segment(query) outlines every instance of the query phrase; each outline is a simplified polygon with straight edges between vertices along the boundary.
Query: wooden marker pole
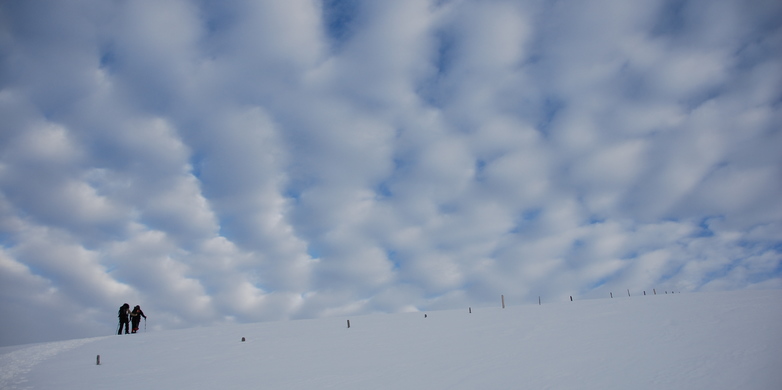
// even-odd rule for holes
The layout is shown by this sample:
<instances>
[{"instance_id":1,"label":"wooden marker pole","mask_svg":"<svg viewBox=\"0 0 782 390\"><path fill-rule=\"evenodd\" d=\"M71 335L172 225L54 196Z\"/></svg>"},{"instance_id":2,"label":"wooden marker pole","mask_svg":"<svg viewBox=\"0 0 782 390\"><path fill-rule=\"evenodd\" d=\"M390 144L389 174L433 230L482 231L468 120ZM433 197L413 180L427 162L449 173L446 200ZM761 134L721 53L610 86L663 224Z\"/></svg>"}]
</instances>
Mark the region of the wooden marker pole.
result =
<instances>
[{"instance_id":1,"label":"wooden marker pole","mask_svg":"<svg viewBox=\"0 0 782 390\"><path fill-rule=\"evenodd\" d=\"M501 295L502 308L504 309L505 307L504 295Z\"/></svg>"}]
</instances>

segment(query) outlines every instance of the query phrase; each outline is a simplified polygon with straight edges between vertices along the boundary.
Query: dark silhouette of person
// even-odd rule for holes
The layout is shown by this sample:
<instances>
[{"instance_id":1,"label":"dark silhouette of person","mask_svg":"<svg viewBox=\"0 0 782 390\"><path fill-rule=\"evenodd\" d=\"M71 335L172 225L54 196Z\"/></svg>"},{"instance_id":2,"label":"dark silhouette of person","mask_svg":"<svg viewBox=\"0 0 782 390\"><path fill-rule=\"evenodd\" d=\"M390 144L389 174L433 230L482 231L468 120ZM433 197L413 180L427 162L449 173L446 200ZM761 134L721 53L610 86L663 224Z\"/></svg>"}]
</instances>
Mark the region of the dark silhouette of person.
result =
<instances>
[{"instance_id":1,"label":"dark silhouette of person","mask_svg":"<svg viewBox=\"0 0 782 390\"><path fill-rule=\"evenodd\" d=\"M129 334L129 323L130 307L128 303L124 303L120 308L118 313L119 321L118 335L122 334L123 324L124 326L125 334Z\"/></svg>"},{"instance_id":2,"label":"dark silhouette of person","mask_svg":"<svg viewBox=\"0 0 782 390\"><path fill-rule=\"evenodd\" d=\"M147 318L143 311L141 309L139 305L136 305L130 314L132 323L132 328L131 332L135 334L138 330L141 317Z\"/></svg>"}]
</instances>

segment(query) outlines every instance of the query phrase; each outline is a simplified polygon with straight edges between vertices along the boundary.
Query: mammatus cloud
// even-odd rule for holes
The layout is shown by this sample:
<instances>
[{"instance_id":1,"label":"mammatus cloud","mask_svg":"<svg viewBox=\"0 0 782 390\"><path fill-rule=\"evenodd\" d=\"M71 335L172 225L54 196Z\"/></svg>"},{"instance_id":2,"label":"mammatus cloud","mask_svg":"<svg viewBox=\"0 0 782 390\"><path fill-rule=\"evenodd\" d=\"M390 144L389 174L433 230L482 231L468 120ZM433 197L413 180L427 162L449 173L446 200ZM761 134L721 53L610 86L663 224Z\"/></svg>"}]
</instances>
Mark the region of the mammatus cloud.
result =
<instances>
[{"instance_id":1,"label":"mammatus cloud","mask_svg":"<svg viewBox=\"0 0 782 390\"><path fill-rule=\"evenodd\" d=\"M505 1L400 1L385 3L350 1L220 2L181 1L124 2L0 2L0 294L4 345L111 333L116 309L124 302L143 305L153 329L376 312L394 312L495 304L501 293L513 304L605 296L611 291L662 289L688 291L782 287L782 132L782 51L782 7L774 1L644 2L587 1L576 4Z\"/></svg>"}]
</instances>

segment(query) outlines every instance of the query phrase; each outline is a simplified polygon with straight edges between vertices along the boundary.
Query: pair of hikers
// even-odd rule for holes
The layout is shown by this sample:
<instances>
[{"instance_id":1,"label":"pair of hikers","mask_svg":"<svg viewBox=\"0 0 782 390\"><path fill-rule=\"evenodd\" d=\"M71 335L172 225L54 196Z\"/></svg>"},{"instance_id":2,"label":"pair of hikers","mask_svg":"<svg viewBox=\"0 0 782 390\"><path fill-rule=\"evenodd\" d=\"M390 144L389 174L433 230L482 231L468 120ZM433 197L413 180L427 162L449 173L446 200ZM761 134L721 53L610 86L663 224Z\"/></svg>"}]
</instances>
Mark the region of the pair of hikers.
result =
<instances>
[{"instance_id":1,"label":"pair of hikers","mask_svg":"<svg viewBox=\"0 0 782 390\"><path fill-rule=\"evenodd\" d=\"M146 320L147 317L141 309L139 305L135 306L131 312L129 303L124 303L120 308L118 313L119 321L118 335L122 334L122 330L124 326L125 335L129 333L129 324L132 321L132 330L130 333L137 333L139 326L141 318L142 317Z\"/></svg>"}]
</instances>

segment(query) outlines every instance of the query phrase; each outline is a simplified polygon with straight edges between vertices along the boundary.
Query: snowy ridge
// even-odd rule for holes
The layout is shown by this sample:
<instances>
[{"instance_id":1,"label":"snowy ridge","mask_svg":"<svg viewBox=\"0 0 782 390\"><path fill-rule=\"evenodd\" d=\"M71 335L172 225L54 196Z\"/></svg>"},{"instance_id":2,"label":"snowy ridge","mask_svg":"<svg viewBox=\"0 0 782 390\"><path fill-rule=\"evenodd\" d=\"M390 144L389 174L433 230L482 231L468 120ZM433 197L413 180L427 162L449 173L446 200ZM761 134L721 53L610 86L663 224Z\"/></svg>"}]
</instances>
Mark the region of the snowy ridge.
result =
<instances>
[{"instance_id":1,"label":"snowy ridge","mask_svg":"<svg viewBox=\"0 0 782 390\"><path fill-rule=\"evenodd\" d=\"M669 389L782 389L782 290L642 296L501 308L478 308L424 313L385 314L352 317L251 324L137 334L23 346L0 348L1 389L14 389L256 389ZM96 365L96 355L101 355L101 366Z\"/></svg>"}]
</instances>

